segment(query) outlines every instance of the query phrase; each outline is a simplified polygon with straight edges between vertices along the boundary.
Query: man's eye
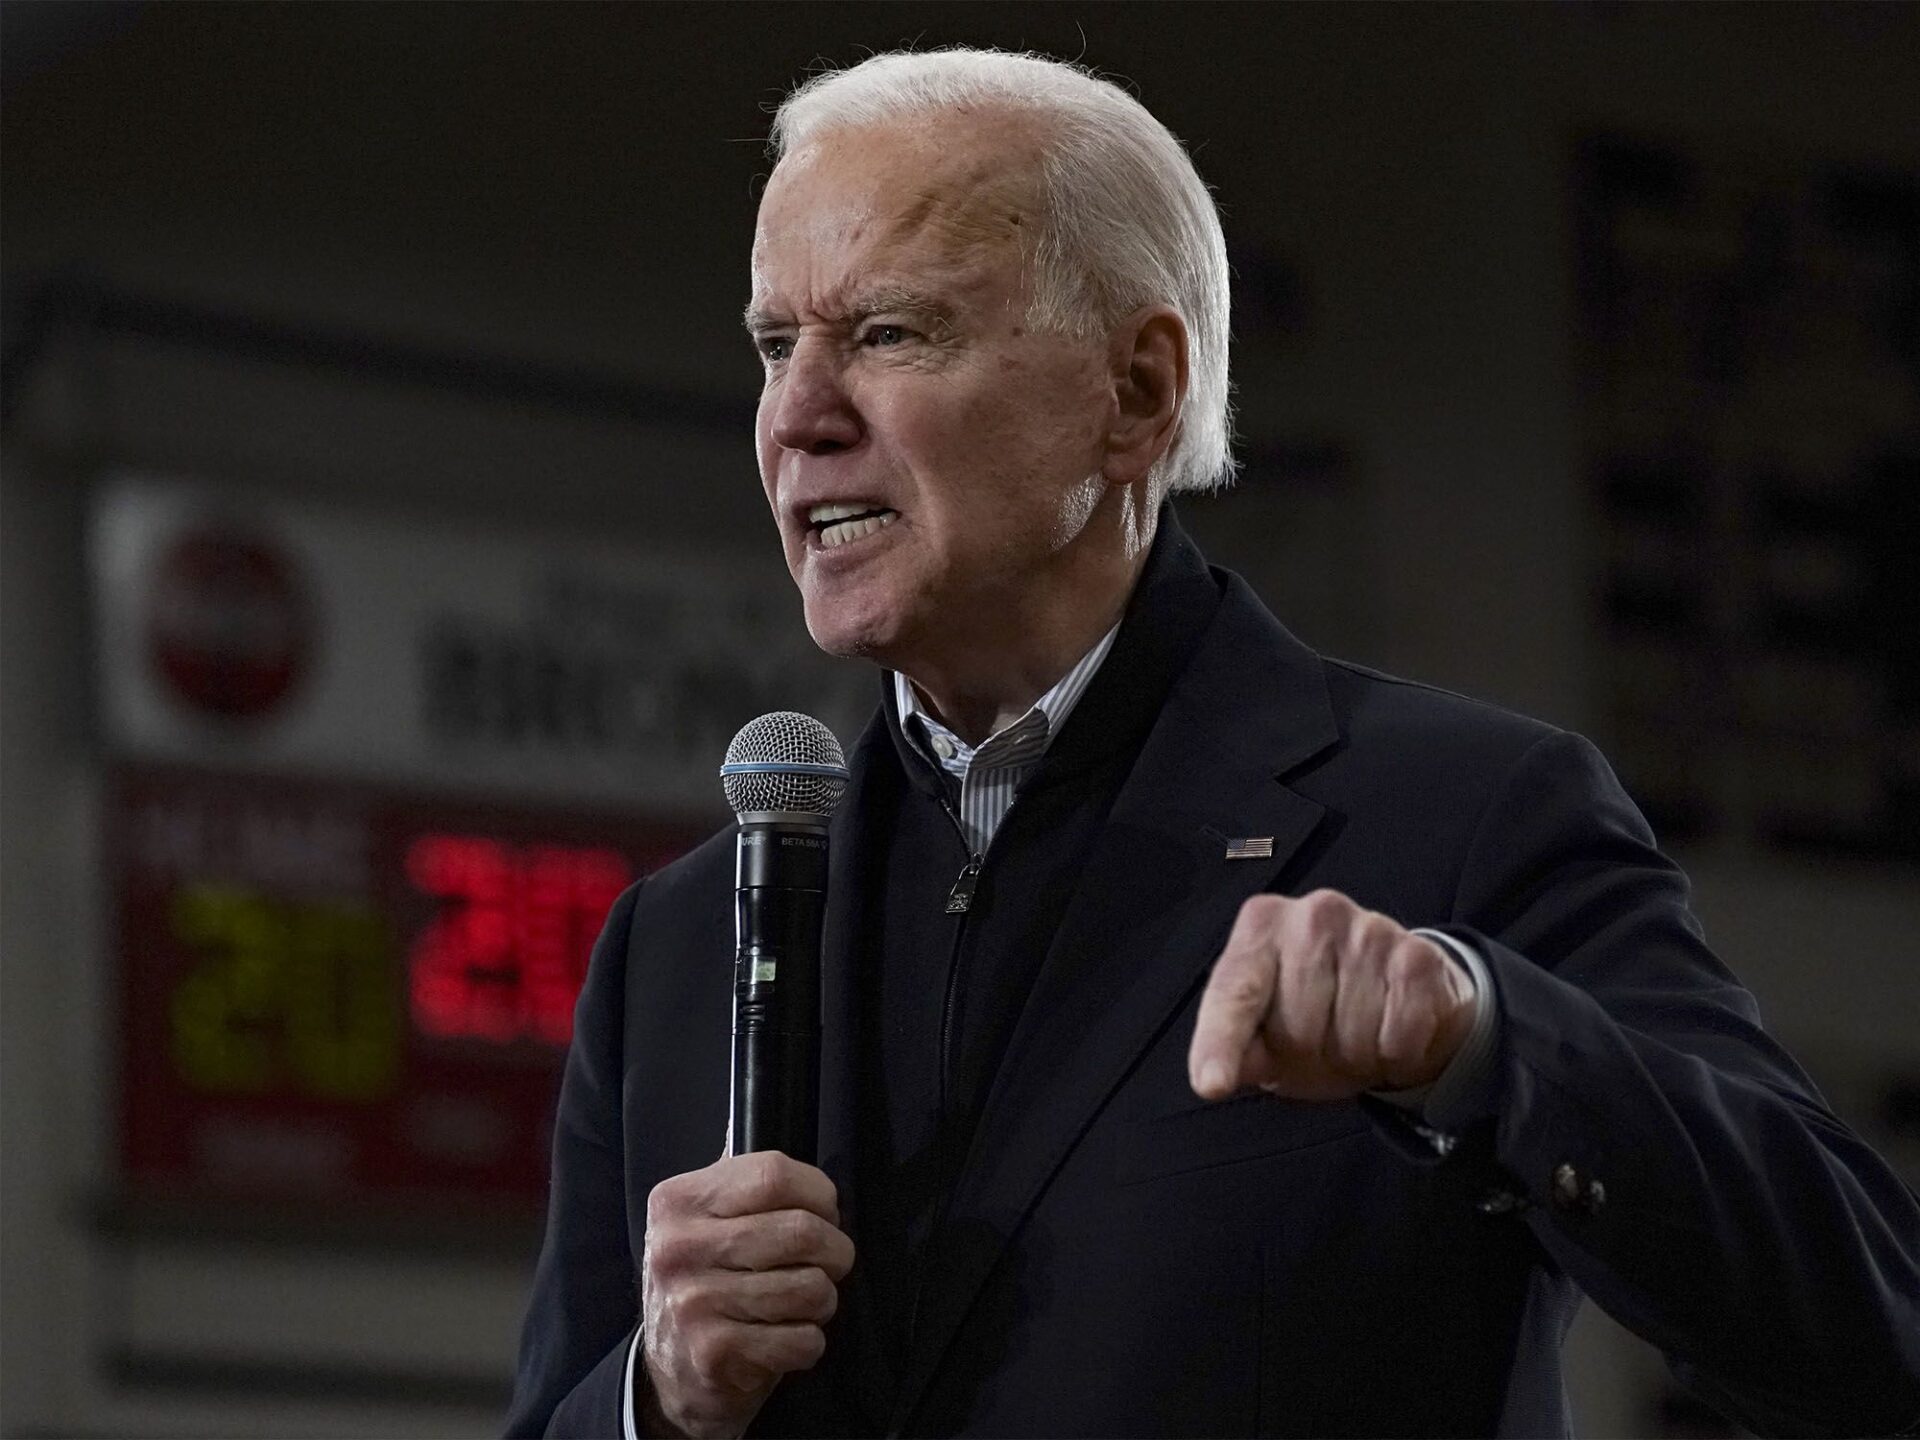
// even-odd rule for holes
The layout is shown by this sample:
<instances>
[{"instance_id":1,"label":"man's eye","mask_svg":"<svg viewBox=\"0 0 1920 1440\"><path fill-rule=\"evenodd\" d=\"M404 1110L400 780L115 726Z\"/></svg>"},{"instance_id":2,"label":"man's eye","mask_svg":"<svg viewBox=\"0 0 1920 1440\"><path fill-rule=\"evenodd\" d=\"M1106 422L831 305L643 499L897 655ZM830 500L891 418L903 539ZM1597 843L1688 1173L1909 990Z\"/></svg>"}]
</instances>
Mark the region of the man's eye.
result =
<instances>
[{"instance_id":1,"label":"man's eye","mask_svg":"<svg viewBox=\"0 0 1920 1440\"><path fill-rule=\"evenodd\" d=\"M763 359L770 362L783 361L791 357L793 346L792 338L783 336L762 336L757 341L757 347Z\"/></svg>"},{"instance_id":2,"label":"man's eye","mask_svg":"<svg viewBox=\"0 0 1920 1440\"><path fill-rule=\"evenodd\" d=\"M863 332L861 339L864 344L875 347L889 347L904 343L911 333L907 328L897 325L873 325Z\"/></svg>"}]
</instances>

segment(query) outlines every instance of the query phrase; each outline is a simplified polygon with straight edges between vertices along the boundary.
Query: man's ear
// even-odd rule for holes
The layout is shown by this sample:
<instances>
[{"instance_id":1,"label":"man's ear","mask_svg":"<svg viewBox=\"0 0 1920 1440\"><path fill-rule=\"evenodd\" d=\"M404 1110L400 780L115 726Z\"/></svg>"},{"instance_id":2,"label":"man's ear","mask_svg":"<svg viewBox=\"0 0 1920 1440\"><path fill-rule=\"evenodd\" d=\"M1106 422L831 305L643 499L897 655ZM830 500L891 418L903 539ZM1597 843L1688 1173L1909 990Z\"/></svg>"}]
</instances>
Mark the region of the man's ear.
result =
<instances>
[{"instance_id":1,"label":"man's ear","mask_svg":"<svg viewBox=\"0 0 1920 1440\"><path fill-rule=\"evenodd\" d=\"M1124 486L1143 481L1172 443L1188 387L1188 333L1183 319L1168 306L1143 307L1114 330L1109 345L1109 373L1115 402L1108 434L1103 472L1110 483Z\"/></svg>"}]
</instances>

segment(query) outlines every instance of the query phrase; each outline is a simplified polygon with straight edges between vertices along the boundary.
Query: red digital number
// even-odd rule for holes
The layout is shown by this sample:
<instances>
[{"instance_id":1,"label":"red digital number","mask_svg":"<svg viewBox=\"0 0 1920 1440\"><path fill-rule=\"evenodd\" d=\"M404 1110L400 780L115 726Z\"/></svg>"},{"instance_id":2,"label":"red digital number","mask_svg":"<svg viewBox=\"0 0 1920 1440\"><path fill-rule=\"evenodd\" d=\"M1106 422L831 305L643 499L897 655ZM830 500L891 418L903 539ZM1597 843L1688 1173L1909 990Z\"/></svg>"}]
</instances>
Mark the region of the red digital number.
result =
<instances>
[{"instance_id":1,"label":"red digital number","mask_svg":"<svg viewBox=\"0 0 1920 1440\"><path fill-rule=\"evenodd\" d=\"M411 1007L415 1022L424 1033L505 1043L527 1038L562 1047L571 1039L573 1009L592 943L612 902L633 878L632 866L616 851L550 846L515 847L487 837L432 834L416 838L407 849L406 872L415 889L449 903L412 945L409 960Z\"/></svg>"}]
</instances>

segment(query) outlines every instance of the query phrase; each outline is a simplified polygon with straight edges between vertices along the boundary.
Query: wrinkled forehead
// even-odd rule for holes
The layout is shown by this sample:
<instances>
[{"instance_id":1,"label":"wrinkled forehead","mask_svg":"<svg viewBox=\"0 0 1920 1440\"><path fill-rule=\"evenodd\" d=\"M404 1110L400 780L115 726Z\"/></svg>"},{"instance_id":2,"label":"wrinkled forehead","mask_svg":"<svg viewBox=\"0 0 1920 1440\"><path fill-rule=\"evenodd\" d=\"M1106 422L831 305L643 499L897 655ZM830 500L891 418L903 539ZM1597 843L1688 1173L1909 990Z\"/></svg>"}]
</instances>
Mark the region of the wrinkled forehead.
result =
<instances>
[{"instance_id":1,"label":"wrinkled forehead","mask_svg":"<svg viewBox=\"0 0 1920 1440\"><path fill-rule=\"evenodd\" d=\"M1033 121L1027 117L941 113L938 117L828 130L792 151L775 170L761 202L753 250L755 294L793 282L795 267L805 268L810 282L822 281L821 265L854 270L877 264L976 270L1023 256L1040 222L1042 146Z\"/></svg>"}]
</instances>

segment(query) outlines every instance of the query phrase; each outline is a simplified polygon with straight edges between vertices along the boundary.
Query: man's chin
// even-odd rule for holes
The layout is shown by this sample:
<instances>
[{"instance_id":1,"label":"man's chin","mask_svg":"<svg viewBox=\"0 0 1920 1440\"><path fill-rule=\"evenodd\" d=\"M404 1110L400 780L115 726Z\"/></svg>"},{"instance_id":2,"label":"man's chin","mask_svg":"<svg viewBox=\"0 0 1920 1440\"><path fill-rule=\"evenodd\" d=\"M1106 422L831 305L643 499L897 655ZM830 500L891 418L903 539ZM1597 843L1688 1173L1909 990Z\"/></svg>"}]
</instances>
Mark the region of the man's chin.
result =
<instances>
[{"instance_id":1,"label":"man's chin","mask_svg":"<svg viewBox=\"0 0 1920 1440\"><path fill-rule=\"evenodd\" d=\"M884 653L877 643L864 637L845 639L837 637L829 642L816 637L815 642L818 649L828 656L839 659L869 661L885 665Z\"/></svg>"},{"instance_id":2,"label":"man's chin","mask_svg":"<svg viewBox=\"0 0 1920 1440\"><path fill-rule=\"evenodd\" d=\"M891 650L890 637L883 626L871 623L862 623L843 616L815 616L809 612L807 619L810 636L820 651L837 658L875 661L884 664L886 654Z\"/></svg>"}]
</instances>

